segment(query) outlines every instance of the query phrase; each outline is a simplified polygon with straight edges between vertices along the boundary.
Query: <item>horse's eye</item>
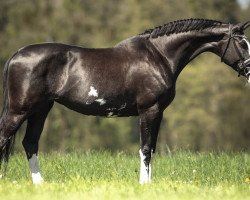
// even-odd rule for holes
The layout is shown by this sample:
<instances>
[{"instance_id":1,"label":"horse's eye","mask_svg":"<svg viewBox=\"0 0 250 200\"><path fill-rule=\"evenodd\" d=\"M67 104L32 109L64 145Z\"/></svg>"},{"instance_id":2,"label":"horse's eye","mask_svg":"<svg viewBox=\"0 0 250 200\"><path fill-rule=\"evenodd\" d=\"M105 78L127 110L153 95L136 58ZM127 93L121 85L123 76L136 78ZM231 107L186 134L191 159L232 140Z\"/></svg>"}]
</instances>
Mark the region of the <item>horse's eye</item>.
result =
<instances>
[{"instance_id":1,"label":"horse's eye","mask_svg":"<svg viewBox=\"0 0 250 200\"><path fill-rule=\"evenodd\" d=\"M242 46L241 47L247 50L248 49L248 45L247 45L246 41L242 40L238 43Z\"/></svg>"}]
</instances>

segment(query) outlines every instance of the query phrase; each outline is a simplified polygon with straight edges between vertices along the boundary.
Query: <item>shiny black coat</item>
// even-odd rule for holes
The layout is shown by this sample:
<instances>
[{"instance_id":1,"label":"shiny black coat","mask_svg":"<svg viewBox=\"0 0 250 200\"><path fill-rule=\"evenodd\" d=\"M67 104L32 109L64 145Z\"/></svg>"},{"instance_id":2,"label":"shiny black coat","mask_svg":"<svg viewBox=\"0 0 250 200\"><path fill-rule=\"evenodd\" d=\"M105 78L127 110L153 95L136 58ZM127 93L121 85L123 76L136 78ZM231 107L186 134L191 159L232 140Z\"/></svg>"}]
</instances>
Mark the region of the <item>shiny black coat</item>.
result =
<instances>
[{"instance_id":1,"label":"shiny black coat","mask_svg":"<svg viewBox=\"0 0 250 200\"><path fill-rule=\"evenodd\" d=\"M176 80L183 68L194 58L205 51L209 51L223 58L224 62L241 74L249 78L249 68L245 61L249 59L249 43L242 32L250 23L238 24L233 26L216 21L208 20L191 19L189 20L181 20L148 30L143 34L126 39L112 48L100 49L92 49L62 44L50 43L31 45L23 48L16 52L6 63L4 71L4 105L0 123L0 162L3 158L8 159L10 142L23 121L28 120L26 133L23 141L23 145L29 158L38 151L38 143L46 117L55 101L73 110L86 115L95 115L109 117L139 116L141 129L141 154L147 170L149 168L151 153L155 151L157 138L163 111L174 100Z\"/></svg>"}]
</instances>

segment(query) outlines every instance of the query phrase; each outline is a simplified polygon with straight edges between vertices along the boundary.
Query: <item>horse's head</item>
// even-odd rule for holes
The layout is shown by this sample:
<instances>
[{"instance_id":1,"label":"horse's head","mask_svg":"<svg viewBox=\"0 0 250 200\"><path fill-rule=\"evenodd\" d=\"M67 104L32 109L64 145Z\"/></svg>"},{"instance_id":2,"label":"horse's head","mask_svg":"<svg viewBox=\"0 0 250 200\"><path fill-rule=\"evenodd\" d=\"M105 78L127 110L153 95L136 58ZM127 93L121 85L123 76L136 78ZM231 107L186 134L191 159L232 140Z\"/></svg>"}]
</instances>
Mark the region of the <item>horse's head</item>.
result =
<instances>
[{"instance_id":1,"label":"horse's head","mask_svg":"<svg viewBox=\"0 0 250 200\"><path fill-rule=\"evenodd\" d=\"M235 25L229 25L229 30L228 32L221 42L220 48L221 60L225 63L232 67L235 70L241 75L245 76L248 80L249 83L250 81L250 44L247 38L244 34L244 30L248 27L250 26L250 21L248 21L248 22Z\"/></svg>"}]
</instances>

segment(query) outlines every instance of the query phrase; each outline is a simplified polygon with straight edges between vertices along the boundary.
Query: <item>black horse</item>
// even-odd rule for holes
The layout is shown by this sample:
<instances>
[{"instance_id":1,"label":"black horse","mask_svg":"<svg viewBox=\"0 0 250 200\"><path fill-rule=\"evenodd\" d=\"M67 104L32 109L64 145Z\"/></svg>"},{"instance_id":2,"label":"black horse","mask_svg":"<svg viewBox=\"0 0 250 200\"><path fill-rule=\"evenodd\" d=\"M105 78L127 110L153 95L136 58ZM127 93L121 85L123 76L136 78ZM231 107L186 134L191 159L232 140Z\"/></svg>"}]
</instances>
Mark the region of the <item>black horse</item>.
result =
<instances>
[{"instance_id":1,"label":"black horse","mask_svg":"<svg viewBox=\"0 0 250 200\"><path fill-rule=\"evenodd\" d=\"M248 79L250 75L250 45L243 32L250 24L250 22L234 25L212 20L196 19L188 19L173 22L148 30L143 33L125 40L111 48L99 49L91 49L55 43L36 44L25 47L17 51L7 62L4 69L4 104L0 124L0 160L7 162L16 132L22 123L27 119L27 128L23 143L29 162L33 183L41 183L43 180L40 174L37 161L38 143L46 117L55 102L62 104L69 108L82 114L109 117L139 116L140 120L141 134L140 154L141 160L140 183L146 183L151 181L151 166L150 162L152 155L155 151L158 132L164 109L171 103L175 95L175 86L177 78L182 70L190 61L203 52L209 51L219 56L223 62Z\"/></svg>"}]
</instances>

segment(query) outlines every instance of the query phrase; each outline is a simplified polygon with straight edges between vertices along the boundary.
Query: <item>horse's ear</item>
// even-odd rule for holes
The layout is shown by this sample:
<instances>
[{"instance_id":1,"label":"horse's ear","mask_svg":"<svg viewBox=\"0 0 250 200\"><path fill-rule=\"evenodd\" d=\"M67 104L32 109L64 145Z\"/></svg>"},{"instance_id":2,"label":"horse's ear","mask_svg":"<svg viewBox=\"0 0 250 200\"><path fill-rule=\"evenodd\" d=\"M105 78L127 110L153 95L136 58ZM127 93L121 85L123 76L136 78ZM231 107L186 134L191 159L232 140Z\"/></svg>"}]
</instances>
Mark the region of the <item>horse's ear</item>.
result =
<instances>
[{"instance_id":1,"label":"horse's ear","mask_svg":"<svg viewBox=\"0 0 250 200\"><path fill-rule=\"evenodd\" d=\"M236 26L240 27L239 28L239 30L243 31L249 27L250 25L250 21L248 21L246 22L237 24Z\"/></svg>"},{"instance_id":2,"label":"horse's ear","mask_svg":"<svg viewBox=\"0 0 250 200\"><path fill-rule=\"evenodd\" d=\"M247 29L250 25L250 21L248 21L246 22L237 24L232 27L232 33L242 33L243 34L245 29Z\"/></svg>"}]
</instances>

